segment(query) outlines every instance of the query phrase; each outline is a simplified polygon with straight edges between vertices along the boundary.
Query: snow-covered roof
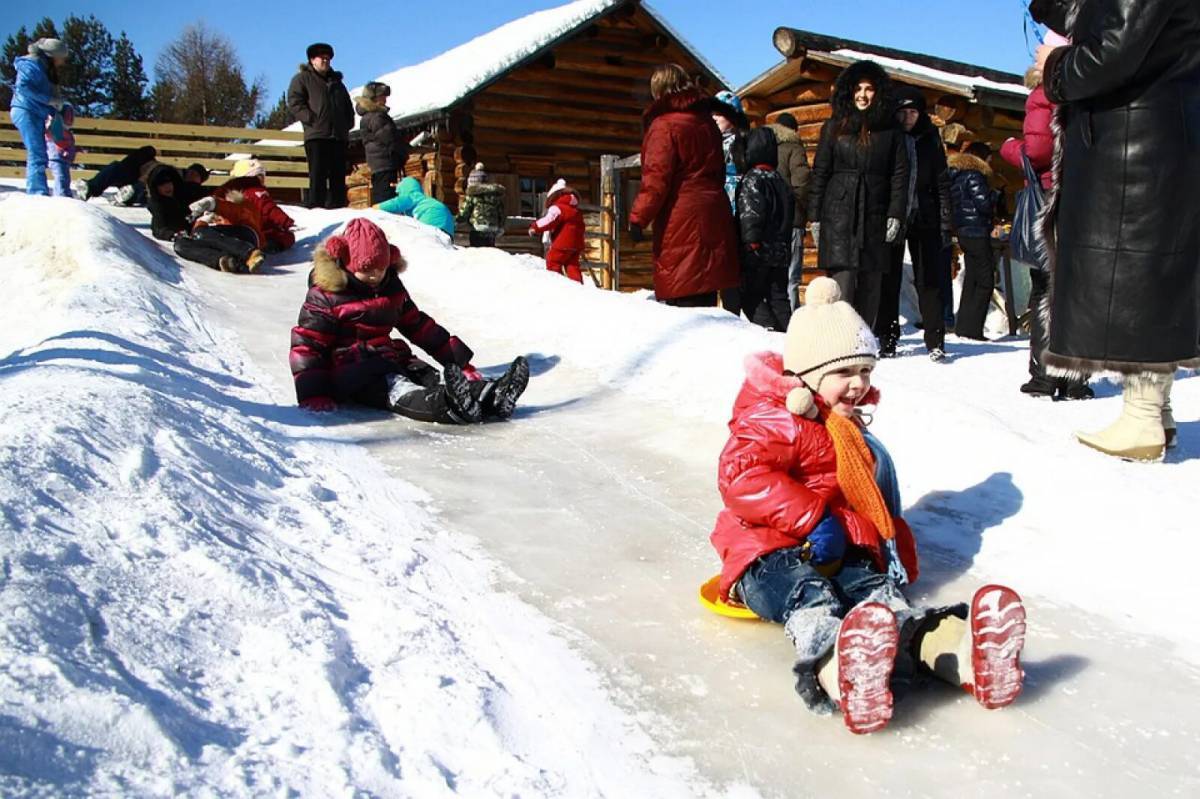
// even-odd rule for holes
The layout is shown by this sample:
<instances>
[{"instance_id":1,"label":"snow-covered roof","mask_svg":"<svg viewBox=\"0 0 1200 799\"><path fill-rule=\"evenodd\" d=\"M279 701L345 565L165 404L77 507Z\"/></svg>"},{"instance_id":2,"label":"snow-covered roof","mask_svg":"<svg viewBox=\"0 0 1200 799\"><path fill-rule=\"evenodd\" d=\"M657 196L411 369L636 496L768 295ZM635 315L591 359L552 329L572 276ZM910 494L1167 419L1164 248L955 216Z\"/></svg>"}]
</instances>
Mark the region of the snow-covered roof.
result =
<instances>
[{"instance_id":1,"label":"snow-covered roof","mask_svg":"<svg viewBox=\"0 0 1200 799\"><path fill-rule=\"evenodd\" d=\"M994 91L1029 95L1029 90L1021 83L1008 83L992 80L980 75L966 75L934 68L906 60L848 49L838 49L830 54L855 61L873 60L894 74L923 78L942 84L957 86L967 90L984 89Z\"/></svg>"}]
</instances>

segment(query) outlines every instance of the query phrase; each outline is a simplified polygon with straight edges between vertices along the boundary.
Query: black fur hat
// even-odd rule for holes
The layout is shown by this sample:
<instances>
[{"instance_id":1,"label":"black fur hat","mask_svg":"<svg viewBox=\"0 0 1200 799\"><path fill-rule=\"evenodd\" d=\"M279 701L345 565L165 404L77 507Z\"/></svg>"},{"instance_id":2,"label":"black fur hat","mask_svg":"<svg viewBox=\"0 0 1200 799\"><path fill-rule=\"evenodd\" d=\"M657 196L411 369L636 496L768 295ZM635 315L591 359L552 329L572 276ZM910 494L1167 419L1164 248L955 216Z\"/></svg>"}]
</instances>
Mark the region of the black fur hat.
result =
<instances>
[{"instance_id":1,"label":"black fur hat","mask_svg":"<svg viewBox=\"0 0 1200 799\"><path fill-rule=\"evenodd\" d=\"M893 83L883 67L874 61L864 60L850 65L839 75L835 83L831 102L834 120L838 122L843 132L854 133L861 131L864 119L869 130L882 130L894 126L894 114ZM860 112L854 105L854 94L859 82L868 81L875 87L876 93L873 104L864 112Z\"/></svg>"},{"instance_id":2,"label":"black fur hat","mask_svg":"<svg viewBox=\"0 0 1200 799\"><path fill-rule=\"evenodd\" d=\"M309 61L320 55L327 55L331 60L334 56L334 49L331 44L318 42L310 45L307 49L306 54Z\"/></svg>"}]
</instances>

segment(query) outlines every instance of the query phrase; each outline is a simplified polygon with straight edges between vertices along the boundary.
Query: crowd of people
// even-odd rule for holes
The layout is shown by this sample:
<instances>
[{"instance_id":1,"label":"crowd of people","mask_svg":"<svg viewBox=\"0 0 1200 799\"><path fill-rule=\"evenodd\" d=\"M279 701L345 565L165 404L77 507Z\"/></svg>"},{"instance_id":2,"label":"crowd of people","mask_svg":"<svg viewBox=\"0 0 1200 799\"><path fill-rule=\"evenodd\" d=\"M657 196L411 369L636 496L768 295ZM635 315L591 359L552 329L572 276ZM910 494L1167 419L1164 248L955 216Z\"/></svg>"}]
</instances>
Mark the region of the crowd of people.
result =
<instances>
[{"instance_id":1,"label":"crowd of people","mask_svg":"<svg viewBox=\"0 0 1200 799\"><path fill-rule=\"evenodd\" d=\"M1007 706L1021 691L1026 609L1015 590L987 585L965 604L933 608L917 607L904 593L919 575L916 539L903 518L896 463L867 425L880 398L872 379L878 360L896 354L904 253L910 252L926 350L933 361L946 361L948 286L953 239L964 252L963 289L953 328L963 339L980 339L995 283L994 227L1000 198L992 186L991 148L958 126L935 127L922 91L895 85L882 65L862 60L843 70L832 88L831 111L810 164L793 117L752 128L735 95L709 96L676 64L654 70L642 150L642 183L628 220L635 241L653 228L654 290L659 302L680 307L723 307L784 334L783 352L750 355L717 471L722 509L710 538L722 562L718 599L782 625L795 648L795 688L809 709L840 714L852 732L874 732L889 723L895 698L923 675L964 687L985 709ZM1178 368L1200 367L1200 152L1200 7L1189 0L1141 0L1133 21L1126 0L1033 0L1030 13L1054 32L1036 56L1022 138L1003 143L1001 156L1027 173L1029 198L1045 194L1031 261L1035 313L1027 394L1083 400L1091 374L1114 371L1124 376L1123 414L1111 428L1078 439L1100 452L1130 460L1159 460L1175 440L1170 388ZM298 403L316 413L355 403L427 422L466 424L511 417L529 380L529 365L520 357L492 381L472 366L473 350L419 309L401 280L405 258L372 221L356 218L318 247L289 352ZM270 198L261 163L241 160L228 182L208 192L199 164L188 178L145 147L72 189L84 200L110 187L143 182L155 237L171 241L179 256L228 271L254 270L267 251L293 246L292 221ZM303 124L312 175L310 199L333 206L344 201L344 151L354 112L327 45L313 45L288 94ZM42 39L19 62L13 118L30 153L29 190L46 194L47 141L69 158L69 119L52 91L56 72L68 55L61 43ZM528 233L551 237L547 268L580 282L583 225L578 192L560 179ZM358 100L371 170L391 179L401 148L387 112L388 87L375 83ZM411 177L372 198L383 211L407 214L453 235L456 216ZM503 193L478 164L459 215L487 245L504 229ZM825 272L800 295L806 224ZM441 370L415 357L409 341L431 355Z\"/></svg>"}]
</instances>

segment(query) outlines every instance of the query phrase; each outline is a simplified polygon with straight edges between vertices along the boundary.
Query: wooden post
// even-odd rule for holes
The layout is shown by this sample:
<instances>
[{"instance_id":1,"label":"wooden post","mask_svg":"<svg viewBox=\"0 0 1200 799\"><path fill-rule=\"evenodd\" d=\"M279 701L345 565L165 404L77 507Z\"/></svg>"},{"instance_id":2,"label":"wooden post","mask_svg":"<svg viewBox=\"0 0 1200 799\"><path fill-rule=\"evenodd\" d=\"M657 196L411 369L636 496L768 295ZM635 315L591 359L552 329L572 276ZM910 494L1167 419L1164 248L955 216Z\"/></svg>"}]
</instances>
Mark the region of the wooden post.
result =
<instances>
[{"instance_id":1,"label":"wooden post","mask_svg":"<svg viewBox=\"0 0 1200 799\"><path fill-rule=\"evenodd\" d=\"M602 259L605 265L602 277L602 288L609 290L617 290L619 281L617 277L620 257L617 230L618 225L616 196L618 185L615 165L618 157L614 155L602 155L600 178L601 232L605 236L601 245Z\"/></svg>"}]
</instances>

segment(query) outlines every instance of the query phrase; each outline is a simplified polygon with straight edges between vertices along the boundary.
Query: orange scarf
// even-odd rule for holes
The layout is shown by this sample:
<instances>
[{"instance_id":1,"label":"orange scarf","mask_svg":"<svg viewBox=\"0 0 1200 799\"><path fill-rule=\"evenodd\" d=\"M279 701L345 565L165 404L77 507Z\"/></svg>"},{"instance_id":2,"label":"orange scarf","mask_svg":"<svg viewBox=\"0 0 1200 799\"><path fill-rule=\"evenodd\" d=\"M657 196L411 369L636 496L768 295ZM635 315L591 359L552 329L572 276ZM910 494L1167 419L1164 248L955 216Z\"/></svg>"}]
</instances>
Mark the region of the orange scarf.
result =
<instances>
[{"instance_id":1,"label":"orange scarf","mask_svg":"<svg viewBox=\"0 0 1200 799\"><path fill-rule=\"evenodd\" d=\"M894 539L896 532L895 524L876 481L874 458L857 422L832 412L827 412L825 426L833 441L837 464L837 481L844 496L852 509L866 517L874 524L880 535L886 542Z\"/></svg>"}]
</instances>

